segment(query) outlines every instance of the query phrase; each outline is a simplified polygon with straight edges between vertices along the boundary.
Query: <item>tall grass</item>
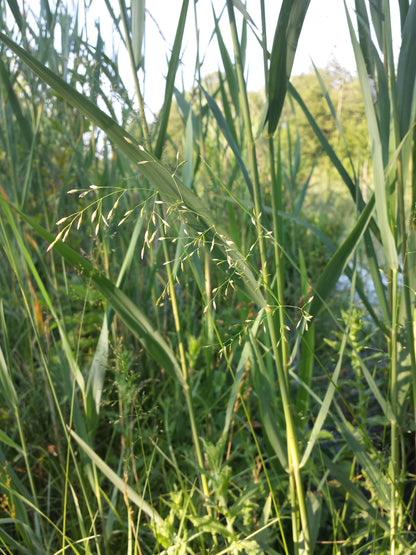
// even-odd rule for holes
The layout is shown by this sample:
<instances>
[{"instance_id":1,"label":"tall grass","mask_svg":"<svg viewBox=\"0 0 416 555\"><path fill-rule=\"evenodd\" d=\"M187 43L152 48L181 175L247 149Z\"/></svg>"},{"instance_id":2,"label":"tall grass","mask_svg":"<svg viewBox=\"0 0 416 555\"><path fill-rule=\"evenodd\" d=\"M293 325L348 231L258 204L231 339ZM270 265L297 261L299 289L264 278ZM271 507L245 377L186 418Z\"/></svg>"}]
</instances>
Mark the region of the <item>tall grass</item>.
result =
<instances>
[{"instance_id":1,"label":"tall grass","mask_svg":"<svg viewBox=\"0 0 416 555\"><path fill-rule=\"evenodd\" d=\"M5 553L316 553L410 553L415 550L413 469L415 444L415 205L414 165L415 75L412 58L416 29L416 5L400 1L402 46L395 68L389 2L355 2L355 17L345 9L361 87L370 142L373 185L367 202L361 189L360 172L318 70L316 76L340 134L346 168L289 78L309 0L283 0L273 39L266 34L267 4L261 1L261 27L255 27L246 6L227 0L221 13L214 12L213 40L218 44L222 66L217 79L201 78L199 42L196 49L194 93L175 89L187 21L198 27L198 4L183 0L170 55L163 104L156 122L146 121L146 50L142 47L148 20L144 1L105 3L130 60L136 105L107 52L99 29L93 46L65 7L42 2L40 12L28 17L31 7L8 0L9 16L2 7L1 56L1 243L3 260L0 350L3 428L0 434L1 540ZM298 184L303 137L289 133L288 151L283 150L280 122L285 101L299 104L351 199L355 223L335 237L312 225L307 202L314 167L307 168L308 179ZM254 33L260 45L259 62L264 66L266 106L261 120L255 114L246 85L247 36ZM348 292L340 293L338 280L345 274L349 281ZM361 277L367 268L377 300ZM315 246L325 255L316 263ZM115 98L106 92L110 82Z\"/></svg>"}]
</instances>

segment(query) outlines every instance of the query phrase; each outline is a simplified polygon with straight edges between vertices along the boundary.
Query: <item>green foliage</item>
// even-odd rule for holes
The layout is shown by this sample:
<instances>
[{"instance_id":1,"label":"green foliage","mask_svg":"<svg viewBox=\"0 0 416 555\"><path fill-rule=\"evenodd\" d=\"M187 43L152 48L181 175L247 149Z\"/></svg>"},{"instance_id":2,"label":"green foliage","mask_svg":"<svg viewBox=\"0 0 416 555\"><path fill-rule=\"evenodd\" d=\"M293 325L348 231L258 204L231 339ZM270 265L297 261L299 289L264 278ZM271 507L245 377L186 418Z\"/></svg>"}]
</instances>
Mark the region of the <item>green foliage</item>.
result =
<instances>
[{"instance_id":1,"label":"green foliage","mask_svg":"<svg viewBox=\"0 0 416 555\"><path fill-rule=\"evenodd\" d=\"M199 49L195 61L195 89L188 92L176 88L186 25L198 14L198 3L182 2L169 61L163 106L155 122L147 122L145 106L147 9L144 2L105 4L130 58L134 93L124 85L98 26L94 41L79 28L80 14L43 0L37 14L11 0L1 9L0 86L0 238L2 270L0 277L0 540L8 553L336 553L410 553L415 550L413 469L415 421L414 171L414 73L411 62L415 35L416 4L400 3L403 39L397 69L392 56L389 3L356 2L358 37L347 14L358 70L356 79L337 66L291 78L291 67L309 1L282 2L271 52L266 49L265 27L258 30L242 2L228 0L224 13L214 13L213 38L218 43L222 66L217 74L201 78ZM266 92L248 93L246 80L247 34L257 34L265 70ZM234 52L226 47L229 32Z\"/></svg>"}]
</instances>

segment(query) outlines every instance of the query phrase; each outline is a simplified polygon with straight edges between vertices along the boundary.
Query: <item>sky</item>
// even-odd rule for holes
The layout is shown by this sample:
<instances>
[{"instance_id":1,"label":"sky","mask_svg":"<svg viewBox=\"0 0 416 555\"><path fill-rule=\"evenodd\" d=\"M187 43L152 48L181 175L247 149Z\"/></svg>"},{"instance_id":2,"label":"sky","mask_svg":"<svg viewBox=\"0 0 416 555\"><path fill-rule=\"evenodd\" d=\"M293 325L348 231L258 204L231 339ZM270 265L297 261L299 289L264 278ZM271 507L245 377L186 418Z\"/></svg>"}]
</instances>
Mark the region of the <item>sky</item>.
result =
<instances>
[{"instance_id":1,"label":"sky","mask_svg":"<svg viewBox=\"0 0 416 555\"><path fill-rule=\"evenodd\" d=\"M324 68L330 63L335 61L354 75L355 63L350 40L343 0L311 0L299 41L292 74L296 75L310 71L313 62L318 68ZM146 27L144 48L145 60L145 78L144 95L149 114L158 112L163 102L164 90L164 81L167 71L167 57L173 44L181 7L183 0L146 0ZM225 0L198 0L196 4L201 57L203 61L201 70L203 76L217 71L221 63L216 38L212 38L213 23L212 6L219 17L225 5ZM190 3L181 59L182 63L176 84L179 89L190 90L194 84L194 71L196 59L196 34L192 0ZM253 33L249 31L248 40L248 56L247 65L249 90L261 90L264 84L262 53ZM112 25L105 8L104 0L93 0L90 8L89 29L94 29L95 21L100 21L101 31L107 47L111 48L113 34ZM270 51L282 0L265 0L267 19L268 47ZM132 79L127 53L119 48L119 70L126 84ZM257 27L261 29L259 0L246 0L247 10ZM227 11L223 12L220 23L227 46L232 54ZM351 18L355 23L354 0L345 0ZM393 12L393 30L398 24L398 19ZM115 10L118 3L114 0L113 3Z\"/></svg>"}]
</instances>

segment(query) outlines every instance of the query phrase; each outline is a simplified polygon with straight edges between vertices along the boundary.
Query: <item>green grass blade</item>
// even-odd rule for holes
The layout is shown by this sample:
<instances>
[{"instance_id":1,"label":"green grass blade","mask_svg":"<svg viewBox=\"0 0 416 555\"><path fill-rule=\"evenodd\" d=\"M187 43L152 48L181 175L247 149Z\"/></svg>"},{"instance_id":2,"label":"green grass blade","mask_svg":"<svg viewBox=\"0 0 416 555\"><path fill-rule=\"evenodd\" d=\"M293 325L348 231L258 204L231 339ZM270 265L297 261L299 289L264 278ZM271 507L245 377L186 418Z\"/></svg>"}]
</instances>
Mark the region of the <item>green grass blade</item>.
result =
<instances>
[{"instance_id":1,"label":"green grass blade","mask_svg":"<svg viewBox=\"0 0 416 555\"><path fill-rule=\"evenodd\" d=\"M132 40L132 45L136 71L139 67L142 60L142 52L145 24L145 0L132 0L131 5L131 16L132 22L131 26Z\"/></svg>"},{"instance_id":2,"label":"green grass blade","mask_svg":"<svg viewBox=\"0 0 416 555\"><path fill-rule=\"evenodd\" d=\"M20 11L17 1L18 0L7 0L7 2L15 20L23 37L25 37L25 31L26 27L24 19L21 14Z\"/></svg>"},{"instance_id":3,"label":"green grass blade","mask_svg":"<svg viewBox=\"0 0 416 555\"><path fill-rule=\"evenodd\" d=\"M324 453L324 462L325 466L330 472L333 478L337 480L353 502L358 507L365 513L368 514L372 521L375 523L388 533L390 528L385 518L382 517L379 510L371 505L358 486L357 486L350 480L343 467L333 462Z\"/></svg>"},{"instance_id":4,"label":"green grass blade","mask_svg":"<svg viewBox=\"0 0 416 555\"><path fill-rule=\"evenodd\" d=\"M172 371L182 385L186 385L178 362L174 354L157 330L155 330L146 316L117 286L100 273L88 262L66 244L58 241L53 248L70 264L77 269L85 280L91 280L128 327L138 338L146 349L159 364L166 369ZM54 241L55 237L22 212L18 211L21 217L35 229L38 234L50 243ZM4 201L0 196L0 202L4 205Z\"/></svg>"},{"instance_id":5,"label":"green grass blade","mask_svg":"<svg viewBox=\"0 0 416 555\"><path fill-rule=\"evenodd\" d=\"M395 243L388 216L386 185L384 174L382 146L377 120L374 107L370 85L361 48L356 38L355 32L347 9L345 5L349 30L357 65L357 69L360 81L361 88L370 138L375 192L375 200L378 225L387 261L390 269L398 269L398 257Z\"/></svg>"},{"instance_id":6,"label":"green grass blade","mask_svg":"<svg viewBox=\"0 0 416 555\"><path fill-rule=\"evenodd\" d=\"M299 421L303 421L307 416L310 397L309 390L312 380L313 368L315 349L315 325L312 321L308 330L303 334L302 339L301 357L299 367L299 374L300 382L296 400L296 413ZM307 384L307 388L303 387L302 384Z\"/></svg>"},{"instance_id":7,"label":"green grass blade","mask_svg":"<svg viewBox=\"0 0 416 555\"><path fill-rule=\"evenodd\" d=\"M0 77L6 89L8 98L17 122L21 131L20 136L28 147L32 144L33 136L32 127L30 122L23 112L17 95L16 94L11 81L11 76L6 67L2 59L0 59Z\"/></svg>"},{"instance_id":8,"label":"green grass blade","mask_svg":"<svg viewBox=\"0 0 416 555\"><path fill-rule=\"evenodd\" d=\"M205 235L208 243L213 245L213 257L226 264L227 271L232 271L233 279L239 282L245 289L249 298L259 306L265 306L265 300L258 287L257 281L250 267L245 258L222 230L222 226L208 209L200 198L183 185L181 181L175 177L157 160L140 145L135 144L133 137L83 95L79 93L68 85L64 81L20 47L0 31L0 39L12 50L59 95L102 129L120 150L132 161L138 165L141 174L146 177L153 188L158 191L162 199L169 204L181 205L181 217L187 220L190 230L199 236Z\"/></svg>"},{"instance_id":9,"label":"green grass blade","mask_svg":"<svg viewBox=\"0 0 416 555\"><path fill-rule=\"evenodd\" d=\"M5 401L9 404L12 409L18 408L18 399L16 391L10 373L8 365L4 356L2 349L0 345L0 383L3 396Z\"/></svg>"},{"instance_id":10,"label":"green grass blade","mask_svg":"<svg viewBox=\"0 0 416 555\"><path fill-rule=\"evenodd\" d=\"M260 352L255 340L250 333L250 342L252 350L252 361L251 370L254 389L258 398L264 429L267 437L283 468L287 471L289 467L287 455L286 442L280 432L276 416L276 397L273 393L274 387L270 380Z\"/></svg>"},{"instance_id":11,"label":"green grass blade","mask_svg":"<svg viewBox=\"0 0 416 555\"><path fill-rule=\"evenodd\" d=\"M140 495L111 469L103 459L97 455L93 449L84 441L73 430L69 430L71 435L76 441L90 459L111 483L119 490L122 495L126 494L129 499L133 503L142 511L149 516L152 521L159 525L163 525L163 519L155 509L145 501L141 495Z\"/></svg>"},{"instance_id":12,"label":"green grass blade","mask_svg":"<svg viewBox=\"0 0 416 555\"><path fill-rule=\"evenodd\" d=\"M331 163L338 172L343 181L346 185L355 203L357 197L357 193L355 185L353 181L320 128L317 124L313 116L302 99L300 95L293 85L290 82L288 86L288 91L301 108L303 112L321 144L324 150L330 159ZM364 203L358 192L359 208L361 209Z\"/></svg>"},{"instance_id":13,"label":"green grass blade","mask_svg":"<svg viewBox=\"0 0 416 555\"><path fill-rule=\"evenodd\" d=\"M365 471L366 475L372 483L378 494L380 503L387 512L391 506L390 486L387 482L386 477L380 469L379 465L374 462L373 457L368 451L368 448L360 438L357 431L351 428L351 424L346 421L341 409L337 406L337 411L339 416L338 425L341 433L344 437L349 447L357 458L358 462Z\"/></svg>"},{"instance_id":14,"label":"green grass blade","mask_svg":"<svg viewBox=\"0 0 416 555\"><path fill-rule=\"evenodd\" d=\"M189 0L183 0L181 11L178 23L176 27L176 33L168 68L166 80L164 100L160 115L160 125L156 144L154 152L156 158L160 159L162 154L163 146L165 142L168 123L174 90L174 86L177 72L179 66L180 54L184 32L189 4Z\"/></svg>"},{"instance_id":15,"label":"green grass blade","mask_svg":"<svg viewBox=\"0 0 416 555\"><path fill-rule=\"evenodd\" d=\"M368 75L373 78L375 69L373 57L373 46L370 33L370 24L366 7L364 0L355 0L355 8L357 16L357 23L359 39Z\"/></svg>"},{"instance_id":16,"label":"green grass blade","mask_svg":"<svg viewBox=\"0 0 416 555\"><path fill-rule=\"evenodd\" d=\"M215 118L217 123L235 156L247 185L251 197L253 200L253 185L239 149L234 139L233 132L229 128L225 119L218 105L212 96L210 96L206 90L202 88L204 94L211 111Z\"/></svg>"},{"instance_id":17,"label":"green grass blade","mask_svg":"<svg viewBox=\"0 0 416 555\"><path fill-rule=\"evenodd\" d=\"M309 312L312 316L316 316L322 307L325 301L335 286L345 267L349 258L357 247L361 238L365 231L371 218L374 207L375 200L373 195L363 211L353 229L329 261L319 279L314 293L314 297Z\"/></svg>"},{"instance_id":18,"label":"green grass blade","mask_svg":"<svg viewBox=\"0 0 416 555\"><path fill-rule=\"evenodd\" d=\"M313 449L318 439L320 433L325 422L338 385L338 380L342 366L343 359L348 337L348 333L346 329L344 332L339 350L338 360L332 376L331 375L330 383L327 389L318 414L317 416L300 463L301 467L305 465L310 457ZM311 327L306 333L306 337L315 331Z\"/></svg>"},{"instance_id":19,"label":"green grass blade","mask_svg":"<svg viewBox=\"0 0 416 555\"><path fill-rule=\"evenodd\" d=\"M412 2L408 11L402 35L402 43L400 51L397 69L397 101L401 139L407 133L409 128L413 123L415 118L416 102L416 65L414 62L414 57L416 50L416 3Z\"/></svg>"},{"instance_id":20,"label":"green grass blade","mask_svg":"<svg viewBox=\"0 0 416 555\"><path fill-rule=\"evenodd\" d=\"M267 95L268 105L268 128L270 135L275 132L283 107L298 41L304 20L309 6L310 0L283 0L275 33L270 59L270 64Z\"/></svg>"},{"instance_id":21,"label":"green grass blade","mask_svg":"<svg viewBox=\"0 0 416 555\"><path fill-rule=\"evenodd\" d=\"M217 38L227 84L233 105L236 112L238 115L240 106L239 95L238 81L234 65L232 62L227 48L224 42L215 12L213 11L215 26L215 31Z\"/></svg>"}]
</instances>

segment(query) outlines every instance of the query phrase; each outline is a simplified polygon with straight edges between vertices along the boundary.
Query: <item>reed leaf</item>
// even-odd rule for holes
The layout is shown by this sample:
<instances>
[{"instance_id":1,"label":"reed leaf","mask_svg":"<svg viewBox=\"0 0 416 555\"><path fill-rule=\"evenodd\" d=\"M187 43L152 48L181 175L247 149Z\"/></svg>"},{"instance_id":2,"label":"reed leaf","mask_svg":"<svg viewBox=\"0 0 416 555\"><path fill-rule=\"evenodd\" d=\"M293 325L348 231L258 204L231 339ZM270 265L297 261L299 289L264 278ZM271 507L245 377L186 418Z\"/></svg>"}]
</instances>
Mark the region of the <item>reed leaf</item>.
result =
<instances>
[{"instance_id":1,"label":"reed leaf","mask_svg":"<svg viewBox=\"0 0 416 555\"><path fill-rule=\"evenodd\" d=\"M131 4L131 17L132 25L131 23L132 43L134 60L136 71L139 68L142 62L142 51L145 26L145 0L133 0Z\"/></svg>"},{"instance_id":2,"label":"reed leaf","mask_svg":"<svg viewBox=\"0 0 416 555\"><path fill-rule=\"evenodd\" d=\"M172 372L176 377L181 385L185 387L185 382L178 362L173 352L157 330L156 331L146 316L118 287L98 271L88 262L66 244L57 240L54 245L55 250L70 264L77 269L85 280L91 280L128 327L135 334L152 357L164 368ZM21 217L44 239L50 243L55 242L55 237L36 222L20 211L15 208ZM0 201L3 205L6 201L0 197Z\"/></svg>"},{"instance_id":3,"label":"reed leaf","mask_svg":"<svg viewBox=\"0 0 416 555\"><path fill-rule=\"evenodd\" d=\"M383 144L380 137L379 129L375 112L370 85L361 48L356 38L354 29L347 8L345 7L351 40L355 56L364 104L365 111L370 139L375 191L375 203L380 234L388 264L391 269L398 269L398 257L393 235L388 215L386 184L384 176L383 153Z\"/></svg>"},{"instance_id":4,"label":"reed leaf","mask_svg":"<svg viewBox=\"0 0 416 555\"><path fill-rule=\"evenodd\" d=\"M346 265L348 260L357 247L369 223L374 207L375 200L373 195L363 211L353 229L332 257L324 269L319 279L314 292L314 297L309 312L311 316L316 316L324 305L325 301L335 286Z\"/></svg>"},{"instance_id":5,"label":"reed leaf","mask_svg":"<svg viewBox=\"0 0 416 555\"><path fill-rule=\"evenodd\" d=\"M137 492L113 471L110 467L81 437L72 430L69 431L71 435L89 458L112 484L118 489L121 494L127 495L131 502L135 504L140 510L150 517L151 521L158 525L163 525L164 521L157 511Z\"/></svg>"},{"instance_id":6,"label":"reed leaf","mask_svg":"<svg viewBox=\"0 0 416 555\"><path fill-rule=\"evenodd\" d=\"M68 85L59 77L5 35L0 32L0 39L13 51L36 73L64 99L100 127L120 150L133 162L137 164L141 174L146 177L151 185L160 195L165 202L176 206L180 209L180 213L187 221L191 229L198 236L204 235L208 243L213 245L213 257L226 264L225 268L232 268L233 279L242 283L246 290L249 297L259 306L264 306L265 302L252 271L245 258L228 238L221 225L207 208L204 203L177 178L170 173L165 167L141 146L136 144L134 138L84 96Z\"/></svg>"},{"instance_id":7,"label":"reed leaf","mask_svg":"<svg viewBox=\"0 0 416 555\"><path fill-rule=\"evenodd\" d=\"M268 131L270 135L274 133L281 115L291 73L298 41L305 17L309 6L310 0L283 0L275 32L272 49L270 57L270 62L267 97L268 105Z\"/></svg>"}]
</instances>

